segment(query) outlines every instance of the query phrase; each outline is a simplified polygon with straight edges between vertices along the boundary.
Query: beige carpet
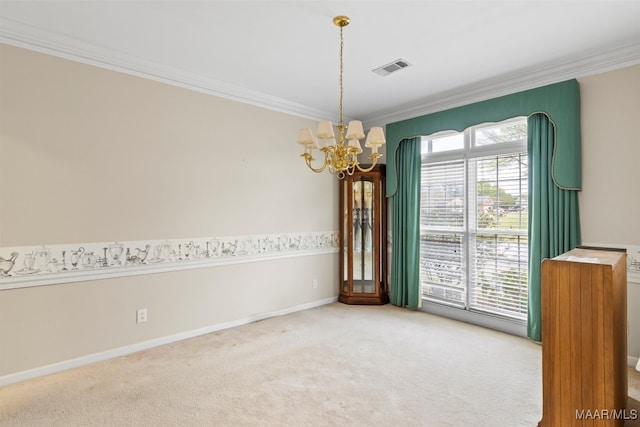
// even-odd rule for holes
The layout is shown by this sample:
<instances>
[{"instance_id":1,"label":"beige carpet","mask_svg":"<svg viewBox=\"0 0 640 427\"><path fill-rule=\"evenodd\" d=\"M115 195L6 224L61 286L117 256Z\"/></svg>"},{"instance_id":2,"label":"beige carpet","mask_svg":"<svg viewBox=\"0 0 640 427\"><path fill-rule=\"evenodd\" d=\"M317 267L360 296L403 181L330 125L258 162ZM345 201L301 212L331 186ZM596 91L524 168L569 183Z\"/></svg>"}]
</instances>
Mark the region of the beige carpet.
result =
<instances>
[{"instance_id":1,"label":"beige carpet","mask_svg":"<svg viewBox=\"0 0 640 427\"><path fill-rule=\"evenodd\" d=\"M211 334L108 361L0 388L0 426L377 426L448 426L501 427L536 426L541 416L540 346L524 339L419 312L414 312L389 305L378 307L348 306L337 303ZM630 394L640 401L640 373L630 369Z\"/></svg>"}]
</instances>

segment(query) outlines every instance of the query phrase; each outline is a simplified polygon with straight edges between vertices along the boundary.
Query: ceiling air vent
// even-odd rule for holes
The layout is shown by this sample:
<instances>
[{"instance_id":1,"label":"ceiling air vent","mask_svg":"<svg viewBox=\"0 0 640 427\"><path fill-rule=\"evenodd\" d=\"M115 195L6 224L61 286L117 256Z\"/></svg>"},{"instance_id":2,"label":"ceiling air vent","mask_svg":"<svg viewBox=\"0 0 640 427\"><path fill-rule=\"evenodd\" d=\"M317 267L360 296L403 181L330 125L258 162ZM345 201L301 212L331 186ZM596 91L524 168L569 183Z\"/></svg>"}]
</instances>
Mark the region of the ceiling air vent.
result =
<instances>
[{"instance_id":1,"label":"ceiling air vent","mask_svg":"<svg viewBox=\"0 0 640 427\"><path fill-rule=\"evenodd\" d=\"M394 72L412 65L405 60L399 59L397 60L382 66L371 71L381 76L386 76Z\"/></svg>"}]
</instances>

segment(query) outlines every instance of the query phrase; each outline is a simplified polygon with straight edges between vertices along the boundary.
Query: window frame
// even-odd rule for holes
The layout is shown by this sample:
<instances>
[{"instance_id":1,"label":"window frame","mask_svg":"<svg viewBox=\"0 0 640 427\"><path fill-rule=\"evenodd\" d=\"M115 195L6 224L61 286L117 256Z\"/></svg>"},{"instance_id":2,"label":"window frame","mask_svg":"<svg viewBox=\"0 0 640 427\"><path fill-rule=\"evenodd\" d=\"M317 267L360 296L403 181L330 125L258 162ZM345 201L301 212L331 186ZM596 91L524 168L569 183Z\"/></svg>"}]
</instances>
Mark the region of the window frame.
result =
<instances>
[{"instance_id":1,"label":"window frame","mask_svg":"<svg viewBox=\"0 0 640 427\"><path fill-rule=\"evenodd\" d=\"M438 299L437 302L423 296L422 288L423 284L420 279L420 291L423 304L436 304L441 307L437 308L435 312L444 309L467 312L471 315L487 316L496 318L497 322L514 322L520 325L526 324L526 316L522 318L507 315L480 309L474 307L471 300L473 296L475 283L471 275L473 271L471 267L474 260L471 247L476 236L490 235L515 235L528 237L528 225L524 230L512 231L507 231L496 228L479 228L470 222L475 222L469 206L476 202L474 191L470 191L470 162L479 158L493 156L500 156L514 154L525 154L528 159L527 146L527 134L518 140L501 143L481 145L475 145L475 130L514 123L527 123L527 116L517 116L503 121L477 124L468 128L461 132L455 131L441 131L430 135L422 136L422 144L428 146L421 153L421 167L430 164L462 160L463 164L465 205L463 225L459 231L452 227L424 227L421 222L420 229L420 237L430 233L442 232L452 235L461 233L462 237L464 296L464 301L460 303ZM457 134L463 135L463 148L432 152L433 140ZM519 335L525 335L526 331L519 329L515 332ZM493 325L484 325L500 329L504 328ZM482 320L473 323L485 324ZM477 184L477 176L473 180ZM528 195L529 189L524 192ZM422 264L422 255L419 260Z\"/></svg>"}]
</instances>

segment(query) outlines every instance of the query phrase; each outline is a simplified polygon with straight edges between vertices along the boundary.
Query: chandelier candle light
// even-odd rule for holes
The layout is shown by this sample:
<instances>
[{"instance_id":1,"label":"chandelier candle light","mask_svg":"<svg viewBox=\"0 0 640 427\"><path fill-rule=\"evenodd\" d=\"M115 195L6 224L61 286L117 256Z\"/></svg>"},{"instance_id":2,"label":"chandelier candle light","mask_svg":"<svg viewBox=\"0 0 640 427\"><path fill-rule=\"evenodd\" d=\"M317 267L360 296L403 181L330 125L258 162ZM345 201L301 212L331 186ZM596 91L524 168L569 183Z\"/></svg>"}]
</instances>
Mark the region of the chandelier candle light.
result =
<instances>
[{"instance_id":1,"label":"chandelier candle light","mask_svg":"<svg viewBox=\"0 0 640 427\"><path fill-rule=\"evenodd\" d=\"M314 136L310 128L300 129L298 137L298 143L304 146L304 153L300 156L305 158L307 166L313 171L317 173L323 172L327 167L330 173L337 173L338 179L343 179L347 174L351 175L357 170L365 172L372 170L381 154L377 150L386 142L382 127L372 127L369 132L365 141L365 147L370 148L371 152L369 157L372 165L368 168L362 168L358 161L358 154L363 152L359 141L365 137L362 122L356 120L350 121L347 128L343 120L343 78L343 28L351 22L348 16L338 16L333 19L334 24L340 28L340 69L339 80L340 88L339 109L338 142L336 142L332 121L320 121L317 130L317 136ZM315 160L312 154L314 149L318 149L324 153L324 161L322 165L316 168L310 163ZM345 141L345 128L347 129L346 134L347 145Z\"/></svg>"}]
</instances>

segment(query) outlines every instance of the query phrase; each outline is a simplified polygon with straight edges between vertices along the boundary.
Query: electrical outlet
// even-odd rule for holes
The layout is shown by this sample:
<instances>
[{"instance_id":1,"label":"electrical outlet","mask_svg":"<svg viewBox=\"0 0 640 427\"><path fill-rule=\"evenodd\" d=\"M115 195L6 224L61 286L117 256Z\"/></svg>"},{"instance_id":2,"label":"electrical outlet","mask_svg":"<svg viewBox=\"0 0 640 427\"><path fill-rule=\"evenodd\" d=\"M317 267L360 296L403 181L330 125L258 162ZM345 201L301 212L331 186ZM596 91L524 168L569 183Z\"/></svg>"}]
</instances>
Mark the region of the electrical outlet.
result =
<instances>
[{"instance_id":1,"label":"electrical outlet","mask_svg":"<svg viewBox=\"0 0 640 427\"><path fill-rule=\"evenodd\" d=\"M318 287L318 280L316 277L314 280L313 278L312 284L312 288L317 289Z\"/></svg>"},{"instance_id":2,"label":"electrical outlet","mask_svg":"<svg viewBox=\"0 0 640 427\"><path fill-rule=\"evenodd\" d=\"M142 323L147 322L147 309L145 308L141 308L143 309L138 309L136 313L136 323Z\"/></svg>"}]
</instances>

